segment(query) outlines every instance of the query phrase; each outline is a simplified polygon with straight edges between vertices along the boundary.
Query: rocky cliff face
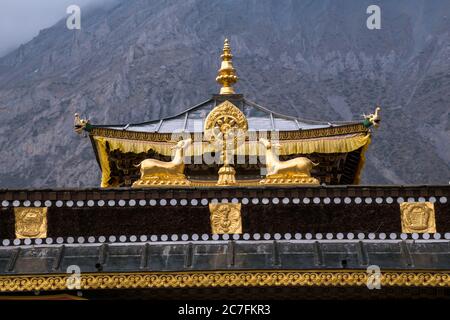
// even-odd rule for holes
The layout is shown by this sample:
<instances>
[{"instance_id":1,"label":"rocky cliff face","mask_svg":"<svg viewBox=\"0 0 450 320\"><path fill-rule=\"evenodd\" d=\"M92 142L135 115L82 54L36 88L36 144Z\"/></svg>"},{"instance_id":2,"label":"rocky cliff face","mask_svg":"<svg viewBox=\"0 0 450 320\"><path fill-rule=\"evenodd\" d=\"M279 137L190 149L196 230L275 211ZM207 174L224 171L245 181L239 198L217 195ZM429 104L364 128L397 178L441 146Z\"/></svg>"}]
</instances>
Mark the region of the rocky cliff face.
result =
<instances>
[{"instance_id":1,"label":"rocky cliff face","mask_svg":"<svg viewBox=\"0 0 450 320\"><path fill-rule=\"evenodd\" d=\"M344 1L212 0L156 1L120 1L108 8L82 11L82 29L78 31L65 29L65 20L43 31L31 41L0 60L0 187L64 187L97 186L101 177L88 139L77 136L72 129L74 112L90 117L93 123L112 124L144 121L174 114L208 98L210 94L219 91L214 79L219 63L220 50L225 36L230 38L234 56L234 64L241 79L236 88L238 92L262 105L281 112L317 120L345 120L360 118L361 113L373 111L375 102L382 105L382 127L375 131L363 176L363 183L448 183L450 179L450 11L450 2L445 0L421 1ZM375 3L381 7L382 30L366 29L366 7Z\"/></svg>"}]
</instances>

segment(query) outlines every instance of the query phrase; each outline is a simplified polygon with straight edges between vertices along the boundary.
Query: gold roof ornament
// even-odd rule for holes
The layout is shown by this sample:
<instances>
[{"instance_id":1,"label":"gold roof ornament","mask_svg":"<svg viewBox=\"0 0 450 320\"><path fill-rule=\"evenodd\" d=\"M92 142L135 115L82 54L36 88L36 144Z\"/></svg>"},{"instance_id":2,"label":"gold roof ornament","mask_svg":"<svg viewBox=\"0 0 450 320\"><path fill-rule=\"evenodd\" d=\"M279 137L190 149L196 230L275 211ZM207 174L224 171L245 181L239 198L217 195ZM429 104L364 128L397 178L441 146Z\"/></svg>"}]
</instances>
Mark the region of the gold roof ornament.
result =
<instances>
[{"instance_id":1,"label":"gold roof ornament","mask_svg":"<svg viewBox=\"0 0 450 320\"><path fill-rule=\"evenodd\" d=\"M364 120L363 125L368 128L373 125L376 128L378 128L380 124L381 120L380 114L381 108L379 105L377 105L374 113L367 115L363 114Z\"/></svg>"},{"instance_id":2,"label":"gold roof ornament","mask_svg":"<svg viewBox=\"0 0 450 320\"><path fill-rule=\"evenodd\" d=\"M74 116L75 116L74 121L74 129L77 134L81 134L89 125L89 120L87 119L81 119L78 113L75 113Z\"/></svg>"},{"instance_id":3,"label":"gold roof ornament","mask_svg":"<svg viewBox=\"0 0 450 320\"><path fill-rule=\"evenodd\" d=\"M217 138L221 135L225 135L227 131L232 130L241 130L244 134L248 129L248 123L247 119L240 109L235 106L234 104L227 100L222 103L214 108L207 116L205 120L204 127L204 133L207 140L214 138L218 139Z\"/></svg>"},{"instance_id":4,"label":"gold roof ornament","mask_svg":"<svg viewBox=\"0 0 450 320\"><path fill-rule=\"evenodd\" d=\"M232 156L230 152L234 151L237 146L245 141L245 135L248 129L248 123L246 118L242 111L230 102L227 99L226 101L215 107L208 115L205 121L204 130L205 139L213 141L217 140L221 141L221 145L222 149L221 154L221 158L223 161L223 165L219 170L219 179L217 183L219 185L232 185L236 184L234 168L229 164Z\"/></svg>"},{"instance_id":5,"label":"gold roof ornament","mask_svg":"<svg viewBox=\"0 0 450 320\"><path fill-rule=\"evenodd\" d=\"M221 67L218 71L218 76L217 74L216 81L223 86L220 88L220 94L235 94L234 88L231 86L239 80L236 74L236 70L234 68L232 63L232 59L233 55L231 54L231 50L228 39L225 39L224 43L223 52L221 56L222 62Z\"/></svg>"}]
</instances>

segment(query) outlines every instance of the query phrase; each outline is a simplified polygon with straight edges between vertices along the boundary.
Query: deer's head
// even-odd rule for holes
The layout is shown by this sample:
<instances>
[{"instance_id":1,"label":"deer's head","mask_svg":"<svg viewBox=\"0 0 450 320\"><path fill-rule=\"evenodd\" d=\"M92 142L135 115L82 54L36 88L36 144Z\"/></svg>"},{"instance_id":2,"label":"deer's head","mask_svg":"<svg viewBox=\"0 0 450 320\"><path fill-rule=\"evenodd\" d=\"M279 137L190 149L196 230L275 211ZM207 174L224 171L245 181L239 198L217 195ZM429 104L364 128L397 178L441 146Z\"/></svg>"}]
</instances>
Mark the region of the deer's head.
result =
<instances>
[{"instance_id":1,"label":"deer's head","mask_svg":"<svg viewBox=\"0 0 450 320\"><path fill-rule=\"evenodd\" d=\"M264 138L260 138L259 141L266 149L271 149L271 142L268 140Z\"/></svg>"},{"instance_id":2,"label":"deer's head","mask_svg":"<svg viewBox=\"0 0 450 320\"><path fill-rule=\"evenodd\" d=\"M172 151L174 148L175 150L182 149L186 148L187 147L192 144L192 140L191 138L187 138L189 139L181 140L175 145L171 147Z\"/></svg>"},{"instance_id":3,"label":"deer's head","mask_svg":"<svg viewBox=\"0 0 450 320\"><path fill-rule=\"evenodd\" d=\"M260 137L259 142L263 144L265 148L269 150L273 148L276 150L279 150L281 147L282 146L278 143L274 143L265 138L261 138Z\"/></svg>"}]
</instances>

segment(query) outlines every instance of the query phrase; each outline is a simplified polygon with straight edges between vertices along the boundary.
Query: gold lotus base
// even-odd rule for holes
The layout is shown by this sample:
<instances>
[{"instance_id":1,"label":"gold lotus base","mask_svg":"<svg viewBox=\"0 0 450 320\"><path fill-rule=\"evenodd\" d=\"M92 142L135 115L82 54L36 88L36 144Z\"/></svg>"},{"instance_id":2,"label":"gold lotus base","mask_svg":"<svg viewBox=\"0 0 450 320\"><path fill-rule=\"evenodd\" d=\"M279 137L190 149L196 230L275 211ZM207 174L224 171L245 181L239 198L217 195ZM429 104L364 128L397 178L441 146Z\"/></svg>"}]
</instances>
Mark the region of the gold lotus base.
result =
<instances>
[{"instance_id":1,"label":"gold lotus base","mask_svg":"<svg viewBox=\"0 0 450 320\"><path fill-rule=\"evenodd\" d=\"M235 185L236 183L235 175L236 171L233 167L228 165L225 165L220 168L218 172L219 176L219 178L217 182L217 185L225 185L223 186L230 185Z\"/></svg>"},{"instance_id":2,"label":"gold lotus base","mask_svg":"<svg viewBox=\"0 0 450 320\"><path fill-rule=\"evenodd\" d=\"M306 185L319 185L320 181L317 179L313 177L301 175L294 175L290 176L280 175L274 175L266 177L266 178L259 181L259 184L270 185L299 185L297 184Z\"/></svg>"},{"instance_id":3,"label":"gold lotus base","mask_svg":"<svg viewBox=\"0 0 450 320\"><path fill-rule=\"evenodd\" d=\"M131 188L153 188L170 187L174 187L178 186L181 187L190 186L191 182L183 175L165 175L163 176L153 176L145 177L134 182Z\"/></svg>"}]
</instances>

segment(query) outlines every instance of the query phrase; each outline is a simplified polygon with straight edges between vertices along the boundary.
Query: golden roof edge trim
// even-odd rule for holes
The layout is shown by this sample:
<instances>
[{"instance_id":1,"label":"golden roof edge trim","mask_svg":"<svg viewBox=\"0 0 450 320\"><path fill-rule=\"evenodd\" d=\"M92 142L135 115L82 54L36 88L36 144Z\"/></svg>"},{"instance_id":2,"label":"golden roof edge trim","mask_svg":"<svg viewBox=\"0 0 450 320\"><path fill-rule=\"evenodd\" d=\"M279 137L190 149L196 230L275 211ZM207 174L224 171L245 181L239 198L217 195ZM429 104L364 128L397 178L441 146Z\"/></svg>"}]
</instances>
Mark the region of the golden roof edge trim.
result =
<instances>
[{"instance_id":1,"label":"golden roof edge trim","mask_svg":"<svg viewBox=\"0 0 450 320\"><path fill-rule=\"evenodd\" d=\"M366 286L370 276L365 269L351 270L321 270L311 269L309 270L260 270L230 271L191 271L169 272L134 272L112 273L87 273L81 275L79 290L143 288L185 288L218 287L261 287L282 286L287 287L324 286L336 286L340 287L353 286ZM430 270L384 270L380 276L381 286L398 287L404 286L427 287L450 287L450 271ZM21 292L38 290L43 291L68 290L69 274L16 275L0 276L0 292Z\"/></svg>"},{"instance_id":2,"label":"golden roof edge trim","mask_svg":"<svg viewBox=\"0 0 450 320\"><path fill-rule=\"evenodd\" d=\"M280 140L302 139L309 138L314 138L332 136L337 136L352 133L367 133L371 131L363 126L362 122L361 124L353 124L333 127L303 130L283 131L276 131ZM166 142L171 141L172 133L163 133L147 132L131 131L119 130L108 128L97 128L99 127L91 129L90 136L98 136L116 138L135 140L154 141ZM203 138L203 132L179 132L178 135L189 134L192 138L196 135L201 135ZM268 131L268 135L270 138L270 131ZM258 131L253 131L249 130L249 132L256 132Z\"/></svg>"}]
</instances>

